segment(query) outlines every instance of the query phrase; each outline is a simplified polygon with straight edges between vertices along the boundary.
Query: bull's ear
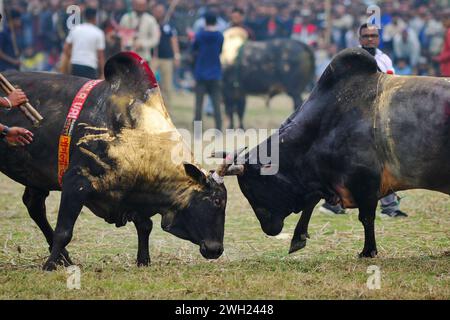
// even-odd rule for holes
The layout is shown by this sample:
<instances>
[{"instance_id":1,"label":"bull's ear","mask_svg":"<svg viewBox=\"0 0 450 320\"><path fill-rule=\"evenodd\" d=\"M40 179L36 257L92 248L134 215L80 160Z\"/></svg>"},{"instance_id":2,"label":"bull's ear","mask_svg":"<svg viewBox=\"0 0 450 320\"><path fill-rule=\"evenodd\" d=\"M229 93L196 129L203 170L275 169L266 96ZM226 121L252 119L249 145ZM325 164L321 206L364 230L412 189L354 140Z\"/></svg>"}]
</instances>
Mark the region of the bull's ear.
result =
<instances>
[{"instance_id":1,"label":"bull's ear","mask_svg":"<svg viewBox=\"0 0 450 320\"><path fill-rule=\"evenodd\" d=\"M155 76L148 64L144 59L134 52L121 52L109 58L104 67L105 80L111 84L111 88L116 92L131 93L135 96L140 95L144 96L148 89L154 88L158 86Z\"/></svg>"},{"instance_id":2,"label":"bull's ear","mask_svg":"<svg viewBox=\"0 0 450 320\"><path fill-rule=\"evenodd\" d=\"M195 181L202 185L207 185L207 178L205 174L196 166L192 164L187 162L183 162L183 164L186 174L190 177Z\"/></svg>"}]
</instances>

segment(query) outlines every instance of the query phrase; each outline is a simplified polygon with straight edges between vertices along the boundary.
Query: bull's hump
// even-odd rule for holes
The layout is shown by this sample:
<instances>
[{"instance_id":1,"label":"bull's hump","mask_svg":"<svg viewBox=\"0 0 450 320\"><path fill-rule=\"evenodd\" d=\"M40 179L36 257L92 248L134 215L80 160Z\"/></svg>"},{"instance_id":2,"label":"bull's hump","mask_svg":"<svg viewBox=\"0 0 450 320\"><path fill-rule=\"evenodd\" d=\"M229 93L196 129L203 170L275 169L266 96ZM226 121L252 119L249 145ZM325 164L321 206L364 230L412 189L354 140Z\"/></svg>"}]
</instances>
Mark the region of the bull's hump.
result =
<instances>
[{"instance_id":1,"label":"bull's hump","mask_svg":"<svg viewBox=\"0 0 450 320\"><path fill-rule=\"evenodd\" d=\"M134 96L138 96L142 97L148 89L153 89L159 87L154 74L145 60L134 52L121 52L108 59L105 65L104 72L106 81L110 83L113 88L113 91L117 91L128 92Z\"/></svg>"},{"instance_id":2,"label":"bull's hump","mask_svg":"<svg viewBox=\"0 0 450 320\"><path fill-rule=\"evenodd\" d=\"M349 49L346 49L337 54L333 59L324 72L319 80L318 84L320 87L324 86L328 87L338 82L357 75L371 75L376 74L378 70L376 61L374 57L370 55L367 51L361 48L353 48Z\"/></svg>"},{"instance_id":3,"label":"bull's hump","mask_svg":"<svg viewBox=\"0 0 450 320\"><path fill-rule=\"evenodd\" d=\"M153 72L150 68L148 64L144 59L134 52L125 52L122 54L126 56L135 64L136 68L141 68L144 73L145 77L144 77L146 81L147 81L150 88L156 88L158 85L156 78Z\"/></svg>"}]
</instances>

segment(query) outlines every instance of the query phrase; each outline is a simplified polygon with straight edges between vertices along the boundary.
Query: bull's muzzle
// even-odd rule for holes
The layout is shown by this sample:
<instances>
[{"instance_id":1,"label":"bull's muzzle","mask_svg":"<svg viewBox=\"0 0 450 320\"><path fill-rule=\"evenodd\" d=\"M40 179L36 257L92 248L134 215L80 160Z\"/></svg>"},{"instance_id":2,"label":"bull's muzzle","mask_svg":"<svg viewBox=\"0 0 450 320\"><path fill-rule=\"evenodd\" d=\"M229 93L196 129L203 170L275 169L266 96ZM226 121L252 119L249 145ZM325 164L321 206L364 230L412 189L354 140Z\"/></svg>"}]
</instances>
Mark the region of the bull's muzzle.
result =
<instances>
[{"instance_id":1,"label":"bull's muzzle","mask_svg":"<svg viewBox=\"0 0 450 320\"><path fill-rule=\"evenodd\" d=\"M214 241L202 241L200 245L200 252L204 258L209 259L215 259L219 258L222 254L224 250L223 245L222 243Z\"/></svg>"},{"instance_id":2,"label":"bull's muzzle","mask_svg":"<svg viewBox=\"0 0 450 320\"><path fill-rule=\"evenodd\" d=\"M275 236L281 233L282 229L283 229L284 223L283 219L278 217L278 216L272 214L267 210L263 208L256 208L255 211L257 217L260 223L262 229L264 233L270 236Z\"/></svg>"}]
</instances>

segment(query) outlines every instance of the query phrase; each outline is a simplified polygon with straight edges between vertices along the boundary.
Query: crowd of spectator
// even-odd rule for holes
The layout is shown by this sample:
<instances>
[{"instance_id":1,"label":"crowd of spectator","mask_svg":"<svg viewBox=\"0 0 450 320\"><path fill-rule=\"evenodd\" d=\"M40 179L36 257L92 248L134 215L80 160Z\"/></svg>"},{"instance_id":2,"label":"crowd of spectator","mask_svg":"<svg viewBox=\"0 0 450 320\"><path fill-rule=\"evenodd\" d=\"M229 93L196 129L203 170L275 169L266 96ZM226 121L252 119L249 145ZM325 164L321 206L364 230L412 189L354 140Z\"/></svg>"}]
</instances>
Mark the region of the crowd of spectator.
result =
<instances>
[{"instance_id":1,"label":"crowd of spectator","mask_svg":"<svg viewBox=\"0 0 450 320\"><path fill-rule=\"evenodd\" d=\"M262 40L273 38L293 38L305 42L315 49L317 65L317 74L320 74L335 53L344 48L358 46L358 26L367 21L367 9L370 4L376 4L380 7L382 29L380 49L392 57L398 74L439 75L439 62L433 58L440 54L443 44L445 31L441 15L450 5L448 0L386 0L382 1L344 0L321 1L309 0L270 1L262 0L177 0L156 1L145 1L144 10L151 14L154 7L158 4L164 4L167 8L176 1L175 9L167 16L180 45L180 55L187 55L195 34L205 26L204 15L207 11L217 14L217 26L220 32L227 28L233 7L242 8L245 13L245 24L251 32L251 39ZM133 10L130 0L4 0L2 9L4 18L0 40L0 61L4 53L11 55L15 61L0 62L0 68L13 67L23 70L58 70L65 41L69 32L66 22L71 12L67 12L67 8L74 4L80 6L82 11L87 7L97 8L97 25L106 33L106 43L105 54L106 58L121 49L121 37L126 36L118 31L118 26L124 25L124 17ZM13 42L5 41L5 32L12 33ZM147 44L150 49L157 48L157 42ZM149 19L148 28L153 24ZM133 23L131 15L128 22ZM326 3L330 3L329 11Z\"/></svg>"}]
</instances>

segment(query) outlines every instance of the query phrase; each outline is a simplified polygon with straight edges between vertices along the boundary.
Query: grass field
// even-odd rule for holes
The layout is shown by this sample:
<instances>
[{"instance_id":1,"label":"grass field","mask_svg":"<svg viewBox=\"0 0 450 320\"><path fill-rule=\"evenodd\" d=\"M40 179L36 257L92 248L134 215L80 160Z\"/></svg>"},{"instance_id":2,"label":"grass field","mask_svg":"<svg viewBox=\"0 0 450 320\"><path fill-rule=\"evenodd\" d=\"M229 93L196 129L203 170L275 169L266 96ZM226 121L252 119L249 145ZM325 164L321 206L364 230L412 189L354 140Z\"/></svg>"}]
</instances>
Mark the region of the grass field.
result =
<instances>
[{"instance_id":1,"label":"grass field","mask_svg":"<svg viewBox=\"0 0 450 320\"><path fill-rule=\"evenodd\" d=\"M29 216L21 201L23 187L0 174L0 299L317 299L450 299L450 197L441 194L419 190L401 192L402 199L401 208L411 216L404 219L381 218L377 213L376 228L379 256L374 259L358 259L357 254L363 247L363 229L354 210L349 210L347 215L331 216L315 210L310 225L311 238L303 250L292 255L287 254L290 241L298 216L293 214L288 218L282 234L276 237L265 236L247 201L240 192L235 177L227 177L228 200L225 233L225 252L220 259L213 261L204 260L198 251L198 247L164 232L159 227L159 216L154 218L154 228L150 241L152 264L149 268L137 268L134 264L137 248L137 236L133 224L118 229L84 209L77 222L73 239L68 248L72 258L81 268L81 290L66 289L66 271L62 268L52 274L40 270L49 253L43 236ZM263 99L254 97L248 100L247 127L277 128L291 111L291 101L282 95L272 100L271 109L265 109ZM190 128L192 116L192 95L178 94L170 111L177 126ZM369 290L366 285L369 265L377 265L381 271L381 290ZM47 211L51 224L55 224L60 194L54 193L47 199ZM204 127L211 127L212 121L208 118Z\"/></svg>"}]
</instances>

